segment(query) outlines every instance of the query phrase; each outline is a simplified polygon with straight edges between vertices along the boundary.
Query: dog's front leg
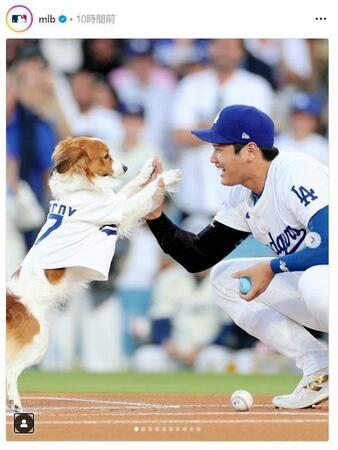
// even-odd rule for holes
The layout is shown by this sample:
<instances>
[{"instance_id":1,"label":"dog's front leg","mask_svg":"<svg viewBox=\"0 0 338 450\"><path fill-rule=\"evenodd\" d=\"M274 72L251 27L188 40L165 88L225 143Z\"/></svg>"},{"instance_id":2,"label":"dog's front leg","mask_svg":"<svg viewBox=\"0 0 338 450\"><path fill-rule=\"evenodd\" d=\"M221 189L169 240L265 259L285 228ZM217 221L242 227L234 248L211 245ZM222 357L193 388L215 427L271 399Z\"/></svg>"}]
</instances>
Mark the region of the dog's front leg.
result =
<instances>
[{"instance_id":1,"label":"dog's front leg","mask_svg":"<svg viewBox=\"0 0 338 450\"><path fill-rule=\"evenodd\" d=\"M149 180L154 171L155 168L153 164L154 159L150 157L146 162L137 176L123 187L119 192L123 194L128 199L139 192Z\"/></svg>"},{"instance_id":2,"label":"dog's front leg","mask_svg":"<svg viewBox=\"0 0 338 450\"><path fill-rule=\"evenodd\" d=\"M124 186L119 192L120 195L120 193L122 194L128 199L130 198L142 189L142 185L141 187L139 181L136 177Z\"/></svg>"},{"instance_id":3,"label":"dog's front leg","mask_svg":"<svg viewBox=\"0 0 338 450\"><path fill-rule=\"evenodd\" d=\"M137 227L143 221L147 215L160 205L163 200L164 191L170 192L174 192L174 186L181 180L182 176L181 170L168 170L159 175L156 179L145 186L140 192L128 199L125 205L122 218L119 227L119 234L128 237L133 229Z\"/></svg>"},{"instance_id":4,"label":"dog's front leg","mask_svg":"<svg viewBox=\"0 0 338 450\"><path fill-rule=\"evenodd\" d=\"M119 226L119 233L120 235L129 237L130 234L155 207L157 206L155 200L157 192L162 193L164 190L164 184L162 178L159 178L151 182L138 193L126 201L121 222Z\"/></svg>"}]
</instances>

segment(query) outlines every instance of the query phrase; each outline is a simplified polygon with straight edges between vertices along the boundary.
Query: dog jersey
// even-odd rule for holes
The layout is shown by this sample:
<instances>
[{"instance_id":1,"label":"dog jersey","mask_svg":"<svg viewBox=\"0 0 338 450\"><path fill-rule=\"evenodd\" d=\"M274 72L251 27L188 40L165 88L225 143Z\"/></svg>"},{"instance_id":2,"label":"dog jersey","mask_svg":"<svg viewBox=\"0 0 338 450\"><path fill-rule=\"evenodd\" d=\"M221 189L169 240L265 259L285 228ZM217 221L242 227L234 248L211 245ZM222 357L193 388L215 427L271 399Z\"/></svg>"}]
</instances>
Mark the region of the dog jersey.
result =
<instances>
[{"instance_id":1,"label":"dog jersey","mask_svg":"<svg viewBox=\"0 0 338 450\"><path fill-rule=\"evenodd\" d=\"M23 261L22 266L49 269L68 267L83 267L91 270L91 280L107 280L110 266L115 250L118 226L121 220L125 199L123 195L105 191L99 192L78 191L69 193L61 199L52 200L46 222L41 229L34 244Z\"/></svg>"},{"instance_id":2,"label":"dog jersey","mask_svg":"<svg viewBox=\"0 0 338 450\"><path fill-rule=\"evenodd\" d=\"M268 172L263 191L259 198L253 195L252 191L240 185L236 185L229 190L226 200L214 219L223 224L239 230L252 233L256 239L269 247L279 256L287 255L305 247L305 238L308 231L308 222L315 213L328 205L328 169L320 162L312 158L296 152L280 153L271 163Z\"/></svg>"}]
</instances>

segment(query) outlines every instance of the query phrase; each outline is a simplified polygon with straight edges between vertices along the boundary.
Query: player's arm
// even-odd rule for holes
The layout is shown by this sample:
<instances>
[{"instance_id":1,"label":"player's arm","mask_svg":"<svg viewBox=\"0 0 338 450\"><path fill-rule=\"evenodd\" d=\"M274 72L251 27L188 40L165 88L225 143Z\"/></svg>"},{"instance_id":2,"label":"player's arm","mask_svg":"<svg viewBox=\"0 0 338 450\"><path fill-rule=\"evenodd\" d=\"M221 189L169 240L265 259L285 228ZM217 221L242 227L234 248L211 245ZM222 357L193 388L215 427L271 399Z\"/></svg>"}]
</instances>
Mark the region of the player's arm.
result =
<instances>
[{"instance_id":1,"label":"player's arm","mask_svg":"<svg viewBox=\"0 0 338 450\"><path fill-rule=\"evenodd\" d=\"M247 237L250 233L231 228L215 220L200 232L196 234L186 231L171 222L164 213L157 219L147 221L149 227L164 252L168 254L190 272L199 272L207 269L213 266L231 252L241 241Z\"/></svg>"},{"instance_id":2,"label":"player's arm","mask_svg":"<svg viewBox=\"0 0 338 450\"><path fill-rule=\"evenodd\" d=\"M329 207L327 206L318 211L310 220L308 224L308 229L312 232L317 233L318 237L314 241L315 248L307 247L297 252L278 258L272 259L270 265L272 270L275 274L287 271L303 271L315 265L323 265L328 264L328 255L329 251L328 240L328 215Z\"/></svg>"}]
</instances>

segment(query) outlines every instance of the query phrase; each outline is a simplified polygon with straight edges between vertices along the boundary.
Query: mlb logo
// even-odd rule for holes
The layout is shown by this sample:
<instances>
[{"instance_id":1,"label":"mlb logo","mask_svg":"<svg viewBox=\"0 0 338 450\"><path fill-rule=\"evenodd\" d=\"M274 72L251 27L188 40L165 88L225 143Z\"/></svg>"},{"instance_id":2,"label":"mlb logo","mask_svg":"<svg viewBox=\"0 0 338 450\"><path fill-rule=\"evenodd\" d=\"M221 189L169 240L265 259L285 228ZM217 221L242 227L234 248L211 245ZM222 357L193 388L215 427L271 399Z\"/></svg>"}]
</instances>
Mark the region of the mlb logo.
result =
<instances>
[{"instance_id":1,"label":"mlb logo","mask_svg":"<svg viewBox=\"0 0 338 450\"><path fill-rule=\"evenodd\" d=\"M12 23L26 23L27 21L27 15L23 15L15 14L17 15L12 15Z\"/></svg>"},{"instance_id":2,"label":"mlb logo","mask_svg":"<svg viewBox=\"0 0 338 450\"><path fill-rule=\"evenodd\" d=\"M33 15L31 10L27 7L23 5L15 5L8 10L6 14L6 21L7 25L11 31L16 32L22 32L28 30L32 26L33 20Z\"/></svg>"}]
</instances>

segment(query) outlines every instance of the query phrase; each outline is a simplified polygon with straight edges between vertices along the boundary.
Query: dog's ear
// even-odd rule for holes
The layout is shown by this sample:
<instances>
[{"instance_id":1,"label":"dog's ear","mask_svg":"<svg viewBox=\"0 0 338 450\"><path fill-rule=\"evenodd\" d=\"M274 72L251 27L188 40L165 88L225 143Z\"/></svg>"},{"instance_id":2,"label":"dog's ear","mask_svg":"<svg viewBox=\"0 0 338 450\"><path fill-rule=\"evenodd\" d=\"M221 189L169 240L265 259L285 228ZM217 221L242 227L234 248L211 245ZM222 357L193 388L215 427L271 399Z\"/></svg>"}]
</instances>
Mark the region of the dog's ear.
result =
<instances>
[{"instance_id":1,"label":"dog's ear","mask_svg":"<svg viewBox=\"0 0 338 450\"><path fill-rule=\"evenodd\" d=\"M74 164L76 156L74 150L74 140L71 136L58 143L52 155L52 159L54 162L56 171L61 174L65 173L70 170L71 166Z\"/></svg>"},{"instance_id":2,"label":"dog's ear","mask_svg":"<svg viewBox=\"0 0 338 450\"><path fill-rule=\"evenodd\" d=\"M58 173L63 174L68 172L73 173L87 173L87 169L89 160L86 150L86 146L84 138L79 137L75 138L69 137L59 142L56 147L53 153L52 158L55 164L55 168Z\"/></svg>"}]
</instances>

